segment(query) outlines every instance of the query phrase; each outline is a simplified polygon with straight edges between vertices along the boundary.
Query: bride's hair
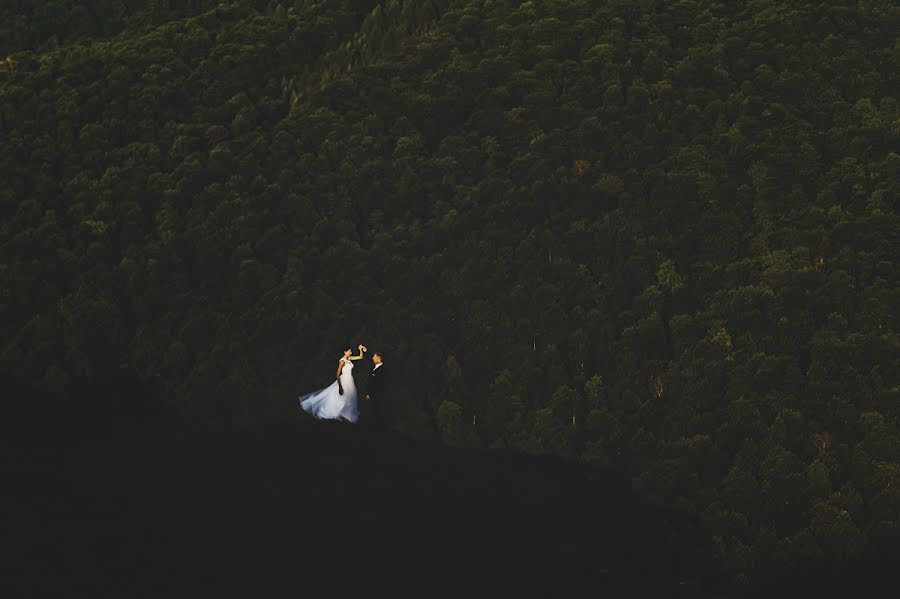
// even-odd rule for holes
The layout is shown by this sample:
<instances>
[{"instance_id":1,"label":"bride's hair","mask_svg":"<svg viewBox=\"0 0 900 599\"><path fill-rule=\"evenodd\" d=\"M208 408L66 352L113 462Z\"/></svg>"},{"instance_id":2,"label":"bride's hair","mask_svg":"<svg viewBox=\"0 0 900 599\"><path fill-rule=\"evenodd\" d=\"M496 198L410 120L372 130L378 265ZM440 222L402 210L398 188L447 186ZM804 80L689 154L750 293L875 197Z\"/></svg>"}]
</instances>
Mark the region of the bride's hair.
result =
<instances>
[{"instance_id":1,"label":"bride's hair","mask_svg":"<svg viewBox=\"0 0 900 599\"><path fill-rule=\"evenodd\" d=\"M352 347L348 346L342 348L341 353L342 355L349 351L350 352L352 353L353 349Z\"/></svg>"}]
</instances>

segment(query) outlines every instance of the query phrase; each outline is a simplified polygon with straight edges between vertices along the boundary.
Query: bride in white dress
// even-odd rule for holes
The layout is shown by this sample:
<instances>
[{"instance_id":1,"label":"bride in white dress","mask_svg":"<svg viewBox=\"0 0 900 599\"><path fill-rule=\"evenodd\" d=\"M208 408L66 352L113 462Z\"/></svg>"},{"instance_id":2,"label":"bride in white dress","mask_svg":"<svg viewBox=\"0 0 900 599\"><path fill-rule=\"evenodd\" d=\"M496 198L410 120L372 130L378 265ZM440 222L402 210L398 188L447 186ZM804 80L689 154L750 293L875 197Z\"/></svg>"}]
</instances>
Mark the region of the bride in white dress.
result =
<instances>
[{"instance_id":1,"label":"bride in white dress","mask_svg":"<svg viewBox=\"0 0 900 599\"><path fill-rule=\"evenodd\" d=\"M341 419L356 423L359 416L357 405L357 389L352 375L353 361L362 359L367 349L364 345L358 345L359 356L352 356L352 348L345 349L343 357L339 361L335 382L326 388L298 397L299 402L302 409L319 419Z\"/></svg>"}]
</instances>

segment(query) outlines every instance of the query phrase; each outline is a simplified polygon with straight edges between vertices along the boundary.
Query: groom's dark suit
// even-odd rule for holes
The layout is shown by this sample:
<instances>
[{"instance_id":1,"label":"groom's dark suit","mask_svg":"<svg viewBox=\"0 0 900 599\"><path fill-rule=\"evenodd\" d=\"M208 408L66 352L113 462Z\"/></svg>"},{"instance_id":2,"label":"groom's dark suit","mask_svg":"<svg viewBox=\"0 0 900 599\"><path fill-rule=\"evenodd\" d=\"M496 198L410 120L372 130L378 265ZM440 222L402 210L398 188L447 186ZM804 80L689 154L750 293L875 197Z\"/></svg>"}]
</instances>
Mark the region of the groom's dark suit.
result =
<instances>
[{"instance_id":1,"label":"groom's dark suit","mask_svg":"<svg viewBox=\"0 0 900 599\"><path fill-rule=\"evenodd\" d=\"M372 405L373 423L378 426L382 426L382 403L384 399L384 391L389 374L385 372L386 365L383 363L371 371L367 387L367 394Z\"/></svg>"}]
</instances>

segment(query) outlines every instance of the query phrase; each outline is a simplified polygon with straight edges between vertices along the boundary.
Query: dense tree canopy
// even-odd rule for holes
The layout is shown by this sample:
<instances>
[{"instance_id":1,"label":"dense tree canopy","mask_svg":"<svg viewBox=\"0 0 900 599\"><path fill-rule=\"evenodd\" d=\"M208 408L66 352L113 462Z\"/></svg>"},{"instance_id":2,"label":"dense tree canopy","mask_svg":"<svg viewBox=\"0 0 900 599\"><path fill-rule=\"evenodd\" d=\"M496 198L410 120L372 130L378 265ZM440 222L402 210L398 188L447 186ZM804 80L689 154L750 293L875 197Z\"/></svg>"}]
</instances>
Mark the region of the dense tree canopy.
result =
<instances>
[{"instance_id":1,"label":"dense tree canopy","mask_svg":"<svg viewBox=\"0 0 900 599\"><path fill-rule=\"evenodd\" d=\"M9 2L0 32L0 144L0 372L34 381L45 391L64 395L71 379L121 366L164 388L160 406L181 421L227 426L297 409L293 397L327 382L341 347L349 341L384 350L396 373L387 418L400 430L462 446L509 447L625 467L644 498L680 507L701 519L735 581L805 563L852 558L900 534L900 289L898 282L900 170L900 9L888 1L795 2L388 0L177 2L102 0L73 3Z\"/></svg>"}]
</instances>

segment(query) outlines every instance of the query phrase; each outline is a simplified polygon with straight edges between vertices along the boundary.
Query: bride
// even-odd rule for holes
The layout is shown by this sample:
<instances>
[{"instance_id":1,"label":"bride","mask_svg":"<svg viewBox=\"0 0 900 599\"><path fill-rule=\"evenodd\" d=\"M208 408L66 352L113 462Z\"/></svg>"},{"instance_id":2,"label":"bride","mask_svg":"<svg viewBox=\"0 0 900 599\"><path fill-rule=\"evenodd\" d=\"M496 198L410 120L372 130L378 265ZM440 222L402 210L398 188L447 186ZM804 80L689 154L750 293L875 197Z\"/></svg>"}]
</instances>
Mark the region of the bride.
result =
<instances>
[{"instance_id":1,"label":"bride","mask_svg":"<svg viewBox=\"0 0 900 599\"><path fill-rule=\"evenodd\" d=\"M302 409L319 419L342 419L351 422L357 422L359 414L357 407L357 389L352 375L353 361L363 359L363 355L368 349L363 345L358 345L359 356L352 356L352 348L345 349L337 367L336 381L326 388L298 397Z\"/></svg>"}]
</instances>

